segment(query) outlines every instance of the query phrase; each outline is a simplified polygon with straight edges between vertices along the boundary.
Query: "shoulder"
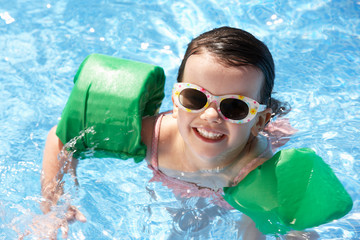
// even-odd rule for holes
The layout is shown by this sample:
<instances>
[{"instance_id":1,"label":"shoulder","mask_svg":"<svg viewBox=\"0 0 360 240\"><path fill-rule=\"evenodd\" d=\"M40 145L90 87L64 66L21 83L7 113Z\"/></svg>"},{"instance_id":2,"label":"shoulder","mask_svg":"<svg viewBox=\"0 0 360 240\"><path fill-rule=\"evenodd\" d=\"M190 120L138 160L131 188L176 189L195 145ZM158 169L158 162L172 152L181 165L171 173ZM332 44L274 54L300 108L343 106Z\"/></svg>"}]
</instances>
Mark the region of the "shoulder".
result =
<instances>
[{"instance_id":1,"label":"shoulder","mask_svg":"<svg viewBox=\"0 0 360 240\"><path fill-rule=\"evenodd\" d=\"M155 121L156 123L157 116L147 116L142 119L141 137L142 141L147 147L151 147L152 138L155 126Z\"/></svg>"},{"instance_id":2,"label":"shoulder","mask_svg":"<svg viewBox=\"0 0 360 240\"><path fill-rule=\"evenodd\" d=\"M142 119L142 123L141 136L143 143L149 147L151 146L153 136L157 119L158 119L159 115L155 116L151 116L145 117ZM172 115L166 114L165 114L161 122L160 129L160 135L162 136L159 136L160 140L171 140L174 134L174 133L177 129L177 124L175 119L170 116Z\"/></svg>"},{"instance_id":3,"label":"shoulder","mask_svg":"<svg viewBox=\"0 0 360 240\"><path fill-rule=\"evenodd\" d=\"M157 151L160 153L164 153L164 150L169 151L173 151L171 150L174 145L174 139L176 135L177 131L177 123L175 119L169 114L164 114L160 123L159 135L157 136L158 146ZM151 152L152 146L157 122L160 115L155 116L151 116L143 118L142 121L141 138L143 143L147 146L148 150L147 152L147 156L150 156ZM163 154L158 154L161 155Z\"/></svg>"},{"instance_id":4,"label":"shoulder","mask_svg":"<svg viewBox=\"0 0 360 240\"><path fill-rule=\"evenodd\" d=\"M170 115L172 114L168 114L163 117L161 124L159 137L158 141L158 158L159 166L163 168L172 169L177 169L180 167L176 164L180 164L179 158L181 158L183 152L181 147L182 145L180 140L181 138L179 133L177 124L177 120Z\"/></svg>"},{"instance_id":5,"label":"shoulder","mask_svg":"<svg viewBox=\"0 0 360 240\"><path fill-rule=\"evenodd\" d=\"M177 120L172 117L171 114L165 114L161 123L160 139L169 141L173 139L175 134L175 132L176 134L178 129L177 124Z\"/></svg>"}]
</instances>

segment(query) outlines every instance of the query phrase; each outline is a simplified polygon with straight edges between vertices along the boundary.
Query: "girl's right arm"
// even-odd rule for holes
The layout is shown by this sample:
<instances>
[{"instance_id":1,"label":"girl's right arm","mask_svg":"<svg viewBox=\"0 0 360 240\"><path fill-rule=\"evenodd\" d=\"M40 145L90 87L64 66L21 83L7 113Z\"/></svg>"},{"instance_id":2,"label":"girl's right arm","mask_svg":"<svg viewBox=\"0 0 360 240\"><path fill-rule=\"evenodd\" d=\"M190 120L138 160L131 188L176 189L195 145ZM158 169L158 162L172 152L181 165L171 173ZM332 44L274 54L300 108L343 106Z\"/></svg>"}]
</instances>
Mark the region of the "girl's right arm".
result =
<instances>
[{"instance_id":1,"label":"girl's right arm","mask_svg":"<svg viewBox=\"0 0 360 240\"><path fill-rule=\"evenodd\" d=\"M51 210L51 206L55 206L59 198L63 193L63 186L62 179L64 174L71 172L74 176L76 185L77 183L76 176L76 169L78 161L76 158L71 157L67 154L66 150L63 149L64 145L56 135L56 126L50 130L46 141L43 158L43 162L41 180L41 189L42 195L44 199L41 205L42 211L46 214Z\"/></svg>"},{"instance_id":2,"label":"girl's right arm","mask_svg":"<svg viewBox=\"0 0 360 240\"><path fill-rule=\"evenodd\" d=\"M57 202L62 193L61 181L64 173L67 169L69 165L66 160L66 159L59 157L59 155L64 146L63 144L56 135L56 126L50 130L46 140L43 158L42 172L41 179L41 192L44 199L41 205L42 211L47 214L50 210L51 206L56 205Z\"/></svg>"},{"instance_id":3,"label":"girl's right arm","mask_svg":"<svg viewBox=\"0 0 360 240\"><path fill-rule=\"evenodd\" d=\"M41 203L41 208L44 214L51 212L51 207L56 205L58 200L63 193L62 181L63 175L71 170L74 175L76 174L77 159L70 157L64 152L63 147L64 145L56 135L56 126L50 130L46 141L44 150L42 171L41 180L41 192L44 199ZM57 226L55 226L54 232L55 234L60 227L63 231L63 236L67 237L68 226L68 222L75 220L83 222L86 222L86 218L77 208L73 206L69 206L66 215L65 213L65 218L61 220Z\"/></svg>"},{"instance_id":4,"label":"girl's right arm","mask_svg":"<svg viewBox=\"0 0 360 240\"><path fill-rule=\"evenodd\" d=\"M63 192L62 183L62 179L64 174L70 172L76 176L76 168L78 160L69 156L64 149L63 150L64 145L57 136L56 133L57 126L54 126L49 132L47 138L44 151L43 158L42 172L41 179L41 190L44 200L41 205L43 213L47 213L51 210L50 207L56 205L59 198ZM151 150L152 134L154 130L156 116L150 116L144 118L142 122L141 136L144 144L147 145L148 151L147 155L150 156Z\"/></svg>"}]
</instances>

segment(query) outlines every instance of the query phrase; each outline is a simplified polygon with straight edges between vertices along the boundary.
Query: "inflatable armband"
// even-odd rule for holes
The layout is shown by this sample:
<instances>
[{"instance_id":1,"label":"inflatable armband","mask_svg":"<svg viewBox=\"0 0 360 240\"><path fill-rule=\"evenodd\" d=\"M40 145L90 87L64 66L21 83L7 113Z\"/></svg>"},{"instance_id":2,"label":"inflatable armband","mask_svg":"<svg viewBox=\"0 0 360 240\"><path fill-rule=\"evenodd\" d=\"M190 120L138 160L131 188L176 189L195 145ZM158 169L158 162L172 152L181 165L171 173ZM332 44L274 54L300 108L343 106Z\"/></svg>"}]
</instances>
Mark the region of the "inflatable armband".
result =
<instances>
[{"instance_id":1,"label":"inflatable armband","mask_svg":"<svg viewBox=\"0 0 360 240\"><path fill-rule=\"evenodd\" d=\"M59 138L64 144L78 136L82 131L85 135L76 142L75 147L77 155L87 148L91 148L104 151L97 152L96 157L102 157L103 152L107 157L111 151L111 157L118 157L123 159L134 158L136 162L142 161L146 154L146 147L141 141L141 124L143 116L152 115L157 113L164 95L164 87L165 77L163 69L160 67L138 62L97 54L92 54L86 58L80 66L74 79L74 86L67 103L63 111L56 133ZM93 132L83 131L93 127Z\"/></svg>"},{"instance_id":2,"label":"inflatable armband","mask_svg":"<svg viewBox=\"0 0 360 240\"><path fill-rule=\"evenodd\" d=\"M314 227L342 217L352 209L352 200L340 182L326 163L310 149L305 148L303 149L292 149L279 151L269 160L253 171L235 187L224 188L225 193L224 197L227 202L234 207L250 217L256 224L258 229L265 234L283 234L290 230L303 230L307 228Z\"/></svg>"}]
</instances>

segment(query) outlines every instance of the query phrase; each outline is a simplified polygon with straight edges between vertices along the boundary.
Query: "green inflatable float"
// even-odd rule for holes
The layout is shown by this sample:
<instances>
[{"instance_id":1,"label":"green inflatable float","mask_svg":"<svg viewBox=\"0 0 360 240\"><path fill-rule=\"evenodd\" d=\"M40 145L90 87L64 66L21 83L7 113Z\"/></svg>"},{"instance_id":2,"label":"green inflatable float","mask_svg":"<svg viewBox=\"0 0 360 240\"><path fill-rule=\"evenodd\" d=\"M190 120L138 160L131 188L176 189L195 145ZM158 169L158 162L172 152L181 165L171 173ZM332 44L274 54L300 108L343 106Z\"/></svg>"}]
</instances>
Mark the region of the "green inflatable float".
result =
<instances>
[{"instance_id":1,"label":"green inflatable float","mask_svg":"<svg viewBox=\"0 0 360 240\"><path fill-rule=\"evenodd\" d=\"M64 110L57 128L57 135L64 144L84 133L83 137L79 138L73 146L77 157L81 157L83 151L89 148L95 149L96 157L110 156L123 159L134 158L136 162L143 160L146 154L146 147L141 141L141 121L143 116L152 115L157 113L164 95L164 84L165 78L163 68L151 65L98 54L93 54L86 58L79 68L74 80L75 84ZM235 187L224 188L224 198L230 205L251 217L260 231L266 234L283 234L290 230L301 230L319 225L341 217L350 211L352 207L352 201L349 195L326 163L310 149L290 149L278 152L269 160L253 171ZM83 131L90 128L95 131Z\"/></svg>"},{"instance_id":2,"label":"green inflatable float","mask_svg":"<svg viewBox=\"0 0 360 240\"><path fill-rule=\"evenodd\" d=\"M279 151L269 160L253 171L235 187L224 188L225 193L224 197L227 202L235 208L249 216L256 224L258 229L265 234L272 234L276 233L283 234L290 230L302 230L323 224L342 217L352 209L352 199L346 191L329 166L312 150L307 148L302 149L291 149Z\"/></svg>"},{"instance_id":3,"label":"green inflatable float","mask_svg":"<svg viewBox=\"0 0 360 240\"><path fill-rule=\"evenodd\" d=\"M92 54L86 58L80 66L74 78L74 86L57 127L57 135L64 144L68 142L83 133L85 135L78 139L73 147L76 149L75 157L80 157L84 150L91 148L97 150L95 156L100 157L109 156L124 159L133 158L137 162L142 161L146 155L146 147L141 141L141 124L143 116L153 115L157 113L160 107L164 94L164 88L165 76L162 68L148 64L97 54ZM92 131L84 131L92 127Z\"/></svg>"}]
</instances>

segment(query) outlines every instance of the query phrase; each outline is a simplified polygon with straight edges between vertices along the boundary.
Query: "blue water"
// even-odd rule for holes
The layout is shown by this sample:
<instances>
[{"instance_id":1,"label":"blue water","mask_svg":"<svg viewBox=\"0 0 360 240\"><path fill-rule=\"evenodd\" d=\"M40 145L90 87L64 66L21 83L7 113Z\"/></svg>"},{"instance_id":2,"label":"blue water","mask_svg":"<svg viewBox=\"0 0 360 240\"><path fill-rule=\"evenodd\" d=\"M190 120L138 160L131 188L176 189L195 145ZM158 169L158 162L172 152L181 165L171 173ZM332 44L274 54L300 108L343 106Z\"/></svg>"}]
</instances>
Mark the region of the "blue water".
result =
<instances>
[{"instance_id":1,"label":"blue water","mask_svg":"<svg viewBox=\"0 0 360 240\"><path fill-rule=\"evenodd\" d=\"M162 110L171 109L170 90L176 78L176 73L187 44L192 37L215 27L226 25L242 28L251 32L266 43L273 54L276 64L276 97L289 102L293 108L288 116L291 122L299 131L285 147L311 147L329 163L354 200L353 210L342 219L314 228L320 239L360 239L360 175L360 127L360 0L332 0L245 1L225 0L218 1L112 0L66 0L62 1L18 0L0 0L0 230L0 239L16 239L20 236L28 234L24 239L37 239L46 236L46 231L55 220L42 215L39 205L40 199L40 178L43 148L48 130L56 124L72 87L72 79L81 61L89 54L96 52L150 63L163 66L167 74L166 95ZM132 161L120 161L116 159L90 159L80 161L78 169L80 188L75 187L70 176L66 176L65 195L59 207L59 215L69 199L87 216L87 223L75 223L70 226L69 239L242 239L242 213L217 208L205 199L178 199L165 187L158 183L148 183L152 175L145 163L136 164ZM41 229L40 224L48 223Z\"/></svg>"}]
</instances>

